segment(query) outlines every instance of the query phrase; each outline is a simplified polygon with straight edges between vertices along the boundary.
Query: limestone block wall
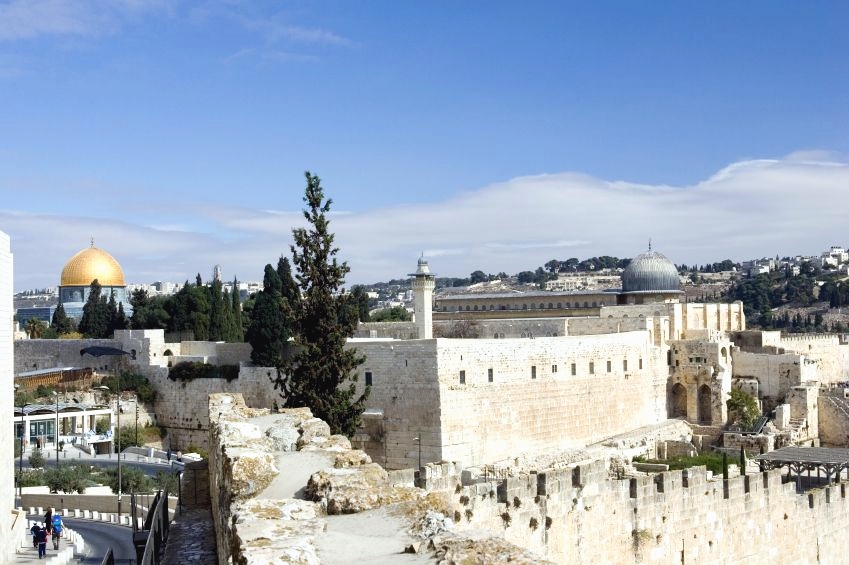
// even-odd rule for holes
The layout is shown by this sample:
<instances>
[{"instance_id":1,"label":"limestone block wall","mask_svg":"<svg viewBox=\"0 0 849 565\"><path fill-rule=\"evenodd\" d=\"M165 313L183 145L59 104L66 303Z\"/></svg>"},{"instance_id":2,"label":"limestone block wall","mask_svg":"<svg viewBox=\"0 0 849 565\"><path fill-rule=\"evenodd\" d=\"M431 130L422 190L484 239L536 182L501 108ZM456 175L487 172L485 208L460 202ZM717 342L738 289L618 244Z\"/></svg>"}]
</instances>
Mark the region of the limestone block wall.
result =
<instances>
[{"instance_id":1,"label":"limestone block wall","mask_svg":"<svg viewBox=\"0 0 849 565\"><path fill-rule=\"evenodd\" d=\"M844 388L820 389L818 409L819 431L820 443L825 446L844 447L849 446L849 399L846 395L848 389Z\"/></svg>"},{"instance_id":2,"label":"limestone block wall","mask_svg":"<svg viewBox=\"0 0 849 565\"><path fill-rule=\"evenodd\" d=\"M787 401L790 406L790 414L791 420L800 420L804 419L805 423L803 427L794 438L801 441L809 439L816 439L819 435L818 407L819 403L819 389L815 382L814 384L793 387L787 394Z\"/></svg>"},{"instance_id":3,"label":"limestone block wall","mask_svg":"<svg viewBox=\"0 0 849 565\"><path fill-rule=\"evenodd\" d=\"M196 379L189 381L172 381L167 378L167 370L162 369L159 374L148 377L158 391L155 406L158 424L168 430L168 437L165 444L170 441L173 450L182 449L191 444L208 450L209 426L209 414L205 408L210 394L220 393L240 393L251 406L270 408L276 403L282 406L282 401L271 380L274 370L270 368L252 367L241 367L238 378L231 381L224 379Z\"/></svg>"},{"instance_id":4,"label":"limestone block wall","mask_svg":"<svg viewBox=\"0 0 849 565\"><path fill-rule=\"evenodd\" d=\"M13 258L10 245L10 237L6 234L0 231L0 386L5 393L0 396L0 413L9 415L13 413L14 353L14 344L13 336ZM13 515L11 511L14 507L14 468L8 464L0 467L0 517L0 547L14 549L12 529ZM7 424L0 433L0 452L10 454L14 452L14 441L13 426ZM5 550L0 552L0 565L12 562L14 555Z\"/></svg>"},{"instance_id":5,"label":"limestone block wall","mask_svg":"<svg viewBox=\"0 0 849 565\"><path fill-rule=\"evenodd\" d=\"M566 334L571 336L584 335L594 335L610 333L616 333L632 331L651 330L653 326L653 317L646 318L641 315L636 317L608 317L596 318L592 317L584 318L573 318L565 320L566 324Z\"/></svg>"},{"instance_id":6,"label":"limestone block wall","mask_svg":"<svg viewBox=\"0 0 849 565\"><path fill-rule=\"evenodd\" d=\"M576 564L613 563L625 565L696 563L710 565L767 562L782 564L843 562L845 551L843 533L849 522L846 483L799 495L791 482L783 485L780 470L728 479L708 480L704 467L621 480L606 480L605 468L596 462L555 470L545 470L491 483L465 485L453 500L461 517L459 527L496 532L512 543L526 547L555 562Z\"/></svg>"},{"instance_id":7,"label":"limestone block wall","mask_svg":"<svg viewBox=\"0 0 849 565\"><path fill-rule=\"evenodd\" d=\"M418 331L414 322L370 322L360 323L357 328L353 337L360 338L382 338L405 339L418 339Z\"/></svg>"},{"instance_id":8,"label":"limestone block wall","mask_svg":"<svg viewBox=\"0 0 849 565\"><path fill-rule=\"evenodd\" d=\"M367 451L374 461L389 469L400 469L418 466L419 456L419 441L414 438L420 438L422 463L443 460L440 420L440 389L437 377L438 364L437 353L437 342L442 340L431 339L410 341L357 341L352 345L366 355L366 360L359 370L358 392L362 392L367 378L371 378L372 390L365 409L382 413L383 428L381 437ZM477 343L481 340L461 340L470 343Z\"/></svg>"},{"instance_id":9,"label":"limestone block wall","mask_svg":"<svg viewBox=\"0 0 849 565\"><path fill-rule=\"evenodd\" d=\"M849 379L849 368L846 364L846 351L849 351L849 345L841 345L837 335L786 335L781 337L778 346L789 352L793 352L805 356L809 363L813 363L816 367L816 379L825 384L842 382Z\"/></svg>"},{"instance_id":10,"label":"limestone block wall","mask_svg":"<svg viewBox=\"0 0 849 565\"><path fill-rule=\"evenodd\" d=\"M121 347L121 343L112 339L91 339L69 340L28 339L14 341L14 371L16 375L23 372L60 367L91 368L98 371L113 371L125 366L128 361L121 356L109 356L95 357L88 355L80 356L80 350L89 346Z\"/></svg>"},{"instance_id":11,"label":"limestone block wall","mask_svg":"<svg viewBox=\"0 0 849 565\"><path fill-rule=\"evenodd\" d=\"M685 334L690 330L703 329L710 329L727 332L745 330L745 319L742 302L738 301L733 303L691 303L681 304L682 321L682 329Z\"/></svg>"},{"instance_id":12,"label":"limestone block wall","mask_svg":"<svg viewBox=\"0 0 849 565\"><path fill-rule=\"evenodd\" d=\"M629 332L619 334L585 337L543 338L532 340L477 340L471 345L462 340L440 340L438 354L441 413L442 459L462 462L466 466L495 462L521 453L583 446L638 427L659 422L666 418L666 370L657 368L661 360L659 350L648 345L646 332Z\"/></svg>"},{"instance_id":13,"label":"limestone block wall","mask_svg":"<svg viewBox=\"0 0 849 565\"><path fill-rule=\"evenodd\" d=\"M753 353L734 348L731 353L734 378L755 378L759 383L759 390L762 398L766 399L768 404L773 404L781 400L791 388L810 378L810 371L805 369L805 358L795 353L776 354L762 353ZM814 368L810 365L808 369Z\"/></svg>"}]
</instances>

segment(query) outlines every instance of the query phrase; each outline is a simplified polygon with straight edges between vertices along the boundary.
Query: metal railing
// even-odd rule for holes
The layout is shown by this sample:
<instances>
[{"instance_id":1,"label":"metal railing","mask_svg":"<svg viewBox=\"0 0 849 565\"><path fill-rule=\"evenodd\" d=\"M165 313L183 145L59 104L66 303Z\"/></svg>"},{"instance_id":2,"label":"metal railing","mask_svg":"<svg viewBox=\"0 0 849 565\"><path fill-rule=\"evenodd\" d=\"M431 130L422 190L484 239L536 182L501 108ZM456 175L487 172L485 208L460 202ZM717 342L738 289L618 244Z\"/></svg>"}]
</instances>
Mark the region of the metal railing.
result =
<instances>
[{"instance_id":1,"label":"metal railing","mask_svg":"<svg viewBox=\"0 0 849 565\"><path fill-rule=\"evenodd\" d=\"M170 527L169 506L169 499L167 491L159 491L156 495L146 517L143 530L133 534L137 555L137 561L139 565L158 565L162 557L164 545L167 540Z\"/></svg>"},{"instance_id":2,"label":"metal railing","mask_svg":"<svg viewBox=\"0 0 849 565\"><path fill-rule=\"evenodd\" d=\"M115 565L115 561L112 548L109 548L106 554L101 562L101 565Z\"/></svg>"}]
</instances>

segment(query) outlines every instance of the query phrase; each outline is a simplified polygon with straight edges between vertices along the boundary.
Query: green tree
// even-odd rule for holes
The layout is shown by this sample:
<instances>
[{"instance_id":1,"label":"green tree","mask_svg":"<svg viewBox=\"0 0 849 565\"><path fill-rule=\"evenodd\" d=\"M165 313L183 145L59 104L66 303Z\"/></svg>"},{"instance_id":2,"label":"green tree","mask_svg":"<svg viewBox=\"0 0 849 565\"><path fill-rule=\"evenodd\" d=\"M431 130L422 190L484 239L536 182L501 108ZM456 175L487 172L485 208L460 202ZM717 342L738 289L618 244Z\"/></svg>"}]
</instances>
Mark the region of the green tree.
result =
<instances>
[{"instance_id":1,"label":"green tree","mask_svg":"<svg viewBox=\"0 0 849 565\"><path fill-rule=\"evenodd\" d=\"M263 290L257 293L251 316L251 322L246 335L246 341L252 345L251 359L254 364L265 367L279 367L282 361L283 353L291 334L290 328L283 306L284 301L281 295L281 282L276 272L271 265L267 264L264 271Z\"/></svg>"},{"instance_id":2,"label":"green tree","mask_svg":"<svg viewBox=\"0 0 849 565\"><path fill-rule=\"evenodd\" d=\"M44 480L51 492L76 493L83 494L86 488L94 483L88 479L91 471L81 465L71 464L60 464L59 468L53 468L45 469L44 476Z\"/></svg>"},{"instance_id":3,"label":"green tree","mask_svg":"<svg viewBox=\"0 0 849 565\"><path fill-rule=\"evenodd\" d=\"M376 311L370 318L372 322L386 322L409 321L413 318L411 315L403 306L397 306L395 307L387 308Z\"/></svg>"},{"instance_id":4,"label":"green tree","mask_svg":"<svg viewBox=\"0 0 849 565\"><path fill-rule=\"evenodd\" d=\"M121 467L121 489L122 493L147 493L154 492L155 486L152 480L139 468L127 465ZM109 487L113 493L118 493L118 474L116 466L104 470L104 484Z\"/></svg>"},{"instance_id":5,"label":"green tree","mask_svg":"<svg viewBox=\"0 0 849 565\"><path fill-rule=\"evenodd\" d=\"M244 334L242 314L242 307L240 297L240 293L238 284L238 280L234 277L233 286L233 292L231 298L232 302L231 307L233 318L233 342L240 342L244 340Z\"/></svg>"},{"instance_id":6,"label":"green tree","mask_svg":"<svg viewBox=\"0 0 849 565\"><path fill-rule=\"evenodd\" d=\"M470 274L469 283L474 284L480 283L488 281L488 277L487 274L480 270L476 270Z\"/></svg>"},{"instance_id":7,"label":"green tree","mask_svg":"<svg viewBox=\"0 0 849 565\"><path fill-rule=\"evenodd\" d=\"M729 420L733 423L741 425L745 430L749 430L760 415L760 410L756 399L751 395L740 389L732 388L729 398L726 402L729 414Z\"/></svg>"},{"instance_id":8,"label":"green tree","mask_svg":"<svg viewBox=\"0 0 849 565\"><path fill-rule=\"evenodd\" d=\"M349 298L357 313L359 323L360 322L366 322L370 321L369 304L369 298L365 288L361 285L355 285L350 291Z\"/></svg>"},{"instance_id":9,"label":"green tree","mask_svg":"<svg viewBox=\"0 0 849 565\"><path fill-rule=\"evenodd\" d=\"M46 324L42 321L36 318L32 317L27 320L24 330L30 339L37 339L41 338L47 328Z\"/></svg>"},{"instance_id":10,"label":"green tree","mask_svg":"<svg viewBox=\"0 0 849 565\"><path fill-rule=\"evenodd\" d=\"M209 311L209 328L208 339L211 341L223 341L225 333L225 320L222 284L220 280L214 279L208 288L209 302L210 306Z\"/></svg>"},{"instance_id":11,"label":"green tree","mask_svg":"<svg viewBox=\"0 0 849 565\"><path fill-rule=\"evenodd\" d=\"M357 430L370 387L358 396L356 390L357 368L365 361L365 357L352 348L346 348L346 339L354 334L355 325L340 314L348 299L340 292L349 269L347 262L339 262L337 258L338 249L334 245L334 236L329 230L328 214L332 203L331 199L325 199L319 178L307 172L304 200L307 206L303 213L309 227L293 229L294 243L291 248L301 299L297 309L297 322L294 337L297 352L290 358L286 359L275 383L289 407L308 406L315 415L328 423L332 432L351 436Z\"/></svg>"},{"instance_id":12,"label":"green tree","mask_svg":"<svg viewBox=\"0 0 849 565\"><path fill-rule=\"evenodd\" d=\"M130 327L134 329L167 329L170 316L165 308L166 297L150 297L146 289L137 289L131 292L130 302L133 307L133 313L130 319Z\"/></svg>"},{"instance_id":13,"label":"green tree","mask_svg":"<svg viewBox=\"0 0 849 565\"><path fill-rule=\"evenodd\" d=\"M45 464L45 458L41 449L35 449L31 454L28 459L29 463L32 468L43 468Z\"/></svg>"},{"instance_id":14,"label":"green tree","mask_svg":"<svg viewBox=\"0 0 849 565\"><path fill-rule=\"evenodd\" d=\"M66 313L62 303L60 301L53 314L51 321L51 325L59 335L69 333L74 331L74 326L73 321Z\"/></svg>"},{"instance_id":15,"label":"green tree","mask_svg":"<svg viewBox=\"0 0 849 565\"><path fill-rule=\"evenodd\" d=\"M90 285L90 292L87 300L83 308L83 314L78 325L78 329L85 337L92 338L106 338L110 336L109 327L109 308L106 297L101 295L103 289L96 278Z\"/></svg>"}]
</instances>

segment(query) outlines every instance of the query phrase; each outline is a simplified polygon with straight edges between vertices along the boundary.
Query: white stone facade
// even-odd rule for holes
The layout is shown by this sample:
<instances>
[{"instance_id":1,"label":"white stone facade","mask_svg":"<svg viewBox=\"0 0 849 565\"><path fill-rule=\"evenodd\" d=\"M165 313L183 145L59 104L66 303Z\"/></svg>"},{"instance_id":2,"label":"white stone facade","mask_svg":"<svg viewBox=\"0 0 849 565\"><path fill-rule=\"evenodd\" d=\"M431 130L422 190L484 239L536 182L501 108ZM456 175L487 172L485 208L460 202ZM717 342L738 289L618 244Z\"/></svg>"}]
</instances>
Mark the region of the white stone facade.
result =
<instances>
[{"instance_id":1,"label":"white stone facade","mask_svg":"<svg viewBox=\"0 0 849 565\"><path fill-rule=\"evenodd\" d=\"M14 351L13 336L13 256L11 252L10 239L7 234L0 232L0 390L6 390L5 394L0 395L0 414L13 414ZM0 466L0 499L3 503L0 507L3 517L0 521L0 547L6 548L0 554L0 564L10 563L14 557L14 547L12 531L13 515L11 511L14 507L14 488L15 482L13 466L7 464ZM14 448L13 427L8 425L0 428L0 453L13 454Z\"/></svg>"}]
</instances>

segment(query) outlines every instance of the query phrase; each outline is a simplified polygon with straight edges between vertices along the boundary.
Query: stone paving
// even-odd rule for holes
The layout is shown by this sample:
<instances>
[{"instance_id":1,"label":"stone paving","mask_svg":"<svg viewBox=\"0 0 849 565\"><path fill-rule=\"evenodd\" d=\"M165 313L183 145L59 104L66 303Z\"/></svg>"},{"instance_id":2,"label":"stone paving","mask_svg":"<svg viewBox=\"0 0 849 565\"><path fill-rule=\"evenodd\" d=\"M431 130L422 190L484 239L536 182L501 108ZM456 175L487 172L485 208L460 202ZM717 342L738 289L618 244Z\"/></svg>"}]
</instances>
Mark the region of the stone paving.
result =
<instances>
[{"instance_id":1,"label":"stone paving","mask_svg":"<svg viewBox=\"0 0 849 565\"><path fill-rule=\"evenodd\" d=\"M216 540L210 506L208 473L206 461L186 464L182 482L182 492L184 505L182 514L178 513L170 527L168 540L166 544L163 565L217 565Z\"/></svg>"}]
</instances>

